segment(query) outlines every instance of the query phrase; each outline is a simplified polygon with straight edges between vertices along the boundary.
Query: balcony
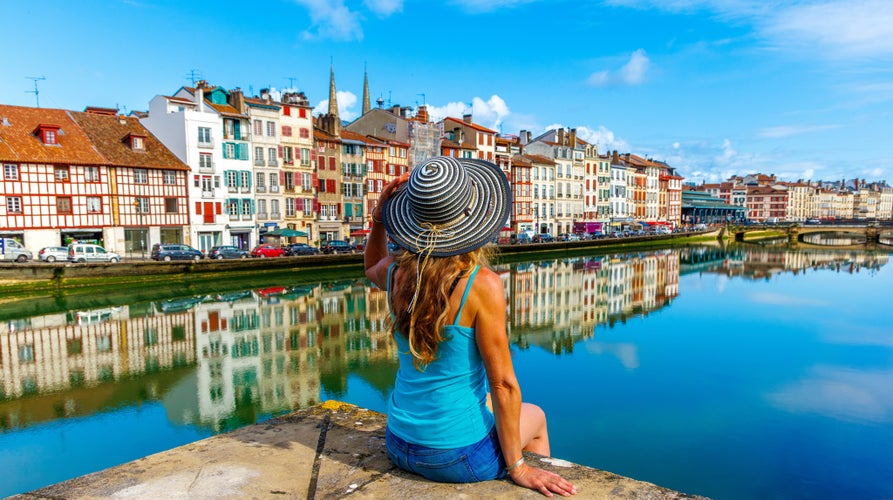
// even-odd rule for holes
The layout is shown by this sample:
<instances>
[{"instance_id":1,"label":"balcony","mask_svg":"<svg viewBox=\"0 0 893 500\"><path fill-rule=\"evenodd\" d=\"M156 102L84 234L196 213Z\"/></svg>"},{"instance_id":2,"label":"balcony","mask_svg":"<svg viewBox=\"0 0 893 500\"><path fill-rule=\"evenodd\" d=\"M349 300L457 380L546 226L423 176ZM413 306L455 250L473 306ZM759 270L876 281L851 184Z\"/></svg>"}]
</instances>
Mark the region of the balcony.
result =
<instances>
[{"instance_id":1,"label":"balcony","mask_svg":"<svg viewBox=\"0 0 893 500\"><path fill-rule=\"evenodd\" d=\"M213 139L201 140L201 138L197 144L199 148L209 149L213 149L214 147L214 143Z\"/></svg>"},{"instance_id":2,"label":"balcony","mask_svg":"<svg viewBox=\"0 0 893 500\"><path fill-rule=\"evenodd\" d=\"M264 160L261 158L255 158L254 163L255 166L264 166L265 164Z\"/></svg>"},{"instance_id":3,"label":"balcony","mask_svg":"<svg viewBox=\"0 0 893 500\"><path fill-rule=\"evenodd\" d=\"M257 219L260 220L269 220L268 218L268 214L265 212L258 212L257 215Z\"/></svg>"},{"instance_id":4,"label":"balcony","mask_svg":"<svg viewBox=\"0 0 893 500\"><path fill-rule=\"evenodd\" d=\"M266 187L264 186L259 186L261 185L257 186L256 187L256 192L259 193L265 193L266 191Z\"/></svg>"},{"instance_id":5,"label":"balcony","mask_svg":"<svg viewBox=\"0 0 893 500\"><path fill-rule=\"evenodd\" d=\"M212 173L214 172L215 164L212 162L209 163L201 163L199 166L199 172L202 173Z\"/></svg>"},{"instance_id":6,"label":"balcony","mask_svg":"<svg viewBox=\"0 0 893 500\"><path fill-rule=\"evenodd\" d=\"M274 186L270 186L269 191L271 193L278 193L279 191L280 190L278 185L272 185Z\"/></svg>"},{"instance_id":7,"label":"balcony","mask_svg":"<svg viewBox=\"0 0 893 500\"><path fill-rule=\"evenodd\" d=\"M250 193L251 191L251 190L250 186L242 186L241 188L241 192L244 193Z\"/></svg>"},{"instance_id":8,"label":"balcony","mask_svg":"<svg viewBox=\"0 0 893 500\"><path fill-rule=\"evenodd\" d=\"M203 199L212 198L214 197L214 192L212 191L202 191L201 196Z\"/></svg>"},{"instance_id":9,"label":"balcony","mask_svg":"<svg viewBox=\"0 0 893 500\"><path fill-rule=\"evenodd\" d=\"M238 186L229 186L228 185L227 190L229 193L238 193L239 191L239 190Z\"/></svg>"},{"instance_id":10,"label":"balcony","mask_svg":"<svg viewBox=\"0 0 893 500\"><path fill-rule=\"evenodd\" d=\"M267 165L270 167L277 167L278 165L278 161L275 159L270 159L267 161Z\"/></svg>"},{"instance_id":11,"label":"balcony","mask_svg":"<svg viewBox=\"0 0 893 500\"><path fill-rule=\"evenodd\" d=\"M240 220L240 215L238 214L228 214L228 218L231 222Z\"/></svg>"},{"instance_id":12,"label":"balcony","mask_svg":"<svg viewBox=\"0 0 893 500\"><path fill-rule=\"evenodd\" d=\"M282 214L278 212L272 212L270 215L270 219L273 220L278 220L282 219Z\"/></svg>"}]
</instances>

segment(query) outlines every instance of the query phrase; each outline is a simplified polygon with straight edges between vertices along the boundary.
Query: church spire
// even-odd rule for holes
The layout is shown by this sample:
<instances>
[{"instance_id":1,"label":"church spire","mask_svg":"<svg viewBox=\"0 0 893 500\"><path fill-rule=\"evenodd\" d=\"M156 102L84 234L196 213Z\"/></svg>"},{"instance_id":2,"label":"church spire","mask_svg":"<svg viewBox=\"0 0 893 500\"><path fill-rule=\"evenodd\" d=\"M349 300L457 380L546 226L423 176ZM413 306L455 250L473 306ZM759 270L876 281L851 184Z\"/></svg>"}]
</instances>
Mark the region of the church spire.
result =
<instances>
[{"instance_id":1,"label":"church spire","mask_svg":"<svg viewBox=\"0 0 893 500\"><path fill-rule=\"evenodd\" d=\"M364 66L364 82L363 95L362 114L364 115L369 112L371 108L369 92L368 83L368 74Z\"/></svg>"},{"instance_id":2,"label":"church spire","mask_svg":"<svg viewBox=\"0 0 893 500\"><path fill-rule=\"evenodd\" d=\"M330 85L329 94L328 113L333 116L338 117L338 110L336 92L335 82L334 77L334 70L333 63L330 67Z\"/></svg>"}]
</instances>

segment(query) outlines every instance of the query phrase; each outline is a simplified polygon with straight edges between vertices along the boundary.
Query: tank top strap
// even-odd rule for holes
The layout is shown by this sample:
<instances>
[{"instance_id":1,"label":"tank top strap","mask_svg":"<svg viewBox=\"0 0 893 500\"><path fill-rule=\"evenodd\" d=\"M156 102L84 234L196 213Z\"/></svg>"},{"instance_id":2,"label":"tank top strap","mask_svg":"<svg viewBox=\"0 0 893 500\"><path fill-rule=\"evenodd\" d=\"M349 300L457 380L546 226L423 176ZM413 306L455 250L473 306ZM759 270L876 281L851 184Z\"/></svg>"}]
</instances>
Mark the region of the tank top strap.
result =
<instances>
[{"instance_id":1,"label":"tank top strap","mask_svg":"<svg viewBox=\"0 0 893 500\"><path fill-rule=\"evenodd\" d=\"M481 266L476 266L469 275L467 284L460 303L458 311L455 316L454 325L458 325L460 318L474 279L480 267Z\"/></svg>"},{"instance_id":2,"label":"tank top strap","mask_svg":"<svg viewBox=\"0 0 893 500\"><path fill-rule=\"evenodd\" d=\"M392 319L395 318L393 311L391 311L390 298L390 292L393 281L393 273L396 267L396 262L393 262L389 265L387 273L386 294L386 300L389 312Z\"/></svg>"}]
</instances>

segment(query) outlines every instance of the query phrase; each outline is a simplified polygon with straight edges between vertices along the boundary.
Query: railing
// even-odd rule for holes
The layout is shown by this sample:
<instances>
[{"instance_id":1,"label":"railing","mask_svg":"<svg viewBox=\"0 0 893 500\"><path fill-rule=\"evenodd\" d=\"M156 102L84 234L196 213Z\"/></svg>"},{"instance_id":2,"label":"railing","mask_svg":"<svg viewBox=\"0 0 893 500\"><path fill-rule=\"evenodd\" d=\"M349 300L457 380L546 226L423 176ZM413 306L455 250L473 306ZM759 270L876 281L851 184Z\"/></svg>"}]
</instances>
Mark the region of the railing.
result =
<instances>
[{"instance_id":1,"label":"railing","mask_svg":"<svg viewBox=\"0 0 893 500\"><path fill-rule=\"evenodd\" d=\"M264 186L259 186L261 185L257 186L256 187L256 192L259 193L265 193L266 191L266 187Z\"/></svg>"},{"instance_id":2,"label":"railing","mask_svg":"<svg viewBox=\"0 0 893 500\"><path fill-rule=\"evenodd\" d=\"M278 193L279 191L279 186L277 185L272 185L274 186L270 186L269 191L271 193Z\"/></svg>"},{"instance_id":3,"label":"railing","mask_svg":"<svg viewBox=\"0 0 893 500\"><path fill-rule=\"evenodd\" d=\"M261 158L255 158L254 163L255 166L263 166L265 165L265 161Z\"/></svg>"},{"instance_id":4,"label":"railing","mask_svg":"<svg viewBox=\"0 0 893 500\"><path fill-rule=\"evenodd\" d=\"M215 164L212 162L210 165L206 164L200 164L199 167L199 172L202 173L212 173L214 172Z\"/></svg>"},{"instance_id":5,"label":"railing","mask_svg":"<svg viewBox=\"0 0 893 500\"><path fill-rule=\"evenodd\" d=\"M271 212L270 217L271 220L277 220L282 218L282 217L281 213L277 212Z\"/></svg>"},{"instance_id":6,"label":"railing","mask_svg":"<svg viewBox=\"0 0 893 500\"><path fill-rule=\"evenodd\" d=\"M275 167L278 166L278 161L274 159L270 159L267 161L267 165L271 167Z\"/></svg>"},{"instance_id":7,"label":"railing","mask_svg":"<svg viewBox=\"0 0 893 500\"><path fill-rule=\"evenodd\" d=\"M214 196L214 195L213 191L202 191L201 197L204 198L213 198Z\"/></svg>"},{"instance_id":8,"label":"railing","mask_svg":"<svg viewBox=\"0 0 893 500\"><path fill-rule=\"evenodd\" d=\"M200 148L213 149L214 147L214 143L213 139L209 139L205 141L199 140L197 146Z\"/></svg>"},{"instance_id":9,"label":"railing","mask_svg":"<svg viewBox=\"0 0 893 500\"><path fill-rule=\"evenodd\" d=\"M267 213L265 212L259 212L256 214L258 220L268 220Z\"/></svg>"}]
</instances>

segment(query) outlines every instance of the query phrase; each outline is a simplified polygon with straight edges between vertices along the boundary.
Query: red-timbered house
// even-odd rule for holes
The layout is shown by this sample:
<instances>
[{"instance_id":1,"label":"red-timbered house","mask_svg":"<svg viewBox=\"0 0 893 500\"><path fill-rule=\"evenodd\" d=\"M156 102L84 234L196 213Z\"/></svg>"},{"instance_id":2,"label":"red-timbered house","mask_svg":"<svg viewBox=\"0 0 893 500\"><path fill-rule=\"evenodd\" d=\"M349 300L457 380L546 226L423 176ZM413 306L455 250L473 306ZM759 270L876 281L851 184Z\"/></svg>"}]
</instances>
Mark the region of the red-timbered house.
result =
<instances>
[{"instance_id":1,"label":"red-timbered house","mask_svg":"<svg viewBox=\"0 0 893 500\"><path fill-rule=\"evenodd\" d=\"M118 116L114 109L88 108L85 112L0 105L0 162L3 166L0 212L0 234L17 238L35 254L41 247L65 244L78 240L97 241L111 251L130 254L141 251L152 242L179 240L187 223L186 167L134 118Z\"/></svg>"}]
</instances>

